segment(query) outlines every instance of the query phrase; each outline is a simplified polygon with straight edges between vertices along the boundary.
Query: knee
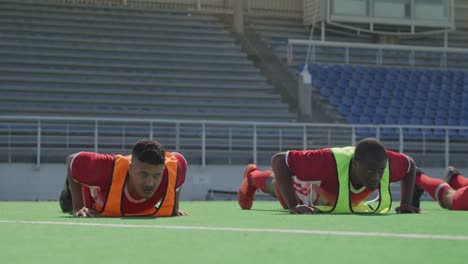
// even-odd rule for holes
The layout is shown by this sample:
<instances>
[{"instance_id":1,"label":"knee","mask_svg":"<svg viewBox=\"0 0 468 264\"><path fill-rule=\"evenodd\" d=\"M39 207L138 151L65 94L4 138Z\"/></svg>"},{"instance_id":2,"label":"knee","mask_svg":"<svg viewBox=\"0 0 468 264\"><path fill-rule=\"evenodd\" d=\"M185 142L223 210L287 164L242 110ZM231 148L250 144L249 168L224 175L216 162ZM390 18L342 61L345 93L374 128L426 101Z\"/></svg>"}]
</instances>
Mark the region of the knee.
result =
<instances>
[{"instance_id":1,"label":"knee","mask_svg":"<svg viewBox=\"0 0 468 264\"><path fill-rule=\"evenodd\" d=\"M66 159L66 163L68 167L69 163L70 165L72 161L77 154L78 153L73 153L75 154L68 155Z\"/></svg>"},{"instance_id":2,"label":"knee","mask_svg":"<svg viewBox=\"0 0 468 264\"><path fill-rule=\"evenodd\" d=\"M273 167L274 167L285 162L285 155L286 157L285 153L281 152L283 153L278 153L272 156L271 161Z\"/></svg>"},{"instance_id":3,"label":"knee","mask_svg":"<svg viewBox=\"0 0 468 264\"><path fill-rule=\"evenodd\" d=\"M446 208L450 210L452 209L453 201L455 193L455 190L453 189L448 189L448 190L444 192L442 199L440 202L441 207Z\"/></svg>"}]
</instances>

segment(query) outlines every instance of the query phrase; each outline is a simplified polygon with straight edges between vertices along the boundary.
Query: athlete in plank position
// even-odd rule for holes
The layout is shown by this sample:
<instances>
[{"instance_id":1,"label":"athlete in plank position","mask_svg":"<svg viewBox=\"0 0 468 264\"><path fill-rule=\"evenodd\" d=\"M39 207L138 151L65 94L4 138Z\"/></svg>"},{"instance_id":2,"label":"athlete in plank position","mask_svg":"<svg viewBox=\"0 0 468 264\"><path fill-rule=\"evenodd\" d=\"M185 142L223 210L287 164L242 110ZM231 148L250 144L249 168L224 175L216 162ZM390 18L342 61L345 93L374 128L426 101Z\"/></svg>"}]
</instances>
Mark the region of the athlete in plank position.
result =
<instances>
[{"instance_id":1,"label":"athlete in plank position","mask_svg":"<svg viewBox=\"0 0 468 264\"><path fill-rule=\"evenodd\" d=\"M260 171L256 165L251 164L246 167L238 194L238 201L241 209L251 209L257 189L278 198L283 207L293 214L311 214L319 212L349 213L358 212L373 212L386 213L390 209L392 200L389 188L391 182L401 182L401 205L395 209L397 213L420 213L420 209L411 205L415 178L415 164L408 156L385 149L377 139L368 138L360 141L356 147L332 148L299 151L293 150L275 154L272 159L272 170ZM376 209L363 202L375 190L379 190L379 204Z\"/></svg>"},{"instance_id":2,"label":"athlete in plank position","mask_svg":"<svg viewBox=\"0 0 468 264\"><path fill-rule=\"evenodd\" d=\"M81 152L70 155L67 159L67 177L65 185L60 197L60 206L64 212L71 212L76 216L107 216L111 217L120 216L182 216L188 214L179 208L179 198L181 187L185 180L187 165L186 161L180 153L174 152L170 153L165 151L163 145L156 141L148 140L140 140L133 145L132 155L128 156L101 154L90 152Z\"/></svg>"}]
</instances>

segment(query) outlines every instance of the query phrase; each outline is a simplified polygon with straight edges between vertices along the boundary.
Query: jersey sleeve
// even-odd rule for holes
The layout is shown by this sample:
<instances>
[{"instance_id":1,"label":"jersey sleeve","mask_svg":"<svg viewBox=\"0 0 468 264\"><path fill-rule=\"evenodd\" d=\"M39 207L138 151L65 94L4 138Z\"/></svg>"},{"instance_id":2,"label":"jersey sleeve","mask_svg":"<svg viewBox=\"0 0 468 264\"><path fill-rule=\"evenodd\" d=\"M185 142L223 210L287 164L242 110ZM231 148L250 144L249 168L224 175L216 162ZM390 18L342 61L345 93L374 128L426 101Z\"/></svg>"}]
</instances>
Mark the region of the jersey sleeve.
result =
<instances>
[{"instance_id":1,"label":"jersey sleeve","mask_svg":"<svg viewBox=\"0 0 468 264\"><path fill-rule=\"evenodd\" d=\"M180 188L183 184L185 182L186 176L187 166L187 162L183 156L183 155L177 152L171 152L177 160L178 167L177 172L178 175L176 184L176 188Z\"/></svg>"},{"instance_id":2,"label":"jersey sleeve","mask_svg":"<svg viewBox=\"0 0 468 264\"><path fill-rule=\"evenodd\" d=\"M390 182L396 182L400 181L406 176L410 169L410 162L408 157L404 154L391 151L387 150L388 160L389 158L390 176Z\"/></svg>"},{"instance_id":3,"label":"jersey sleeve","mask_svg":"<svg viewBox=\"0 0 468 264\"><path fill-rule=\"evenodd\" d=\"M316 150L300 150L302 151L294 150L288 151L286 157L286 162L288 166L291 171L299 180L304 181L321 181L322 177L328 177L328 175L336 172L336 170L333 156L330 149L318 149Z\"/></svg>"},{"instance_id":4,"label":"jersey sleeve","mask_svg":"<svg viewBox=\"0 0 468 264\"><path fill-rule=\"evenodd\" d=\"M78 182L90 186L102 186L110 184L110 179L112 175L114 163L114 155L104 154L100 154L92 152L80 152L75 156L70 165L72 174L72 178Z\"/></svg>"}]
</instances>

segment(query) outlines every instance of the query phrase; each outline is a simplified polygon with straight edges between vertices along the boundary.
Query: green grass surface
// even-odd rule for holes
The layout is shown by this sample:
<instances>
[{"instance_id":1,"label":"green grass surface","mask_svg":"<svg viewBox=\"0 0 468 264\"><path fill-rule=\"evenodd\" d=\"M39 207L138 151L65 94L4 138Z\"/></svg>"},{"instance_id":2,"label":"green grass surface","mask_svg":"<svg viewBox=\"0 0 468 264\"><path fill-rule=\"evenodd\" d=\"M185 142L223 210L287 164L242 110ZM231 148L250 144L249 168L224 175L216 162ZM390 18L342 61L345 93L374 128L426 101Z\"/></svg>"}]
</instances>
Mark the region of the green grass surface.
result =
<instances>
[{"instance_id":1,"label":"green grass surface","mask_svg":"<svg viewBox=\"0 0 468 264\"><path fill-rule=\"evenodd\" d=\"M187 217L163 218L75 218L60 212L57 202L0 202L0 229L1 263L288 263L396 263L467 263L468 259L468 212L449 211L441 208L434 202L426 202L421 205L427 214L415 215L398 215L393 213L386 215L291 215L281 209L278 202L255 202L253 210L240 210L236 202L224 201L220 202L182 202L181 207L191 214ZM330 231L321 234L317 231Z\"/></svg>"}]
</instances>

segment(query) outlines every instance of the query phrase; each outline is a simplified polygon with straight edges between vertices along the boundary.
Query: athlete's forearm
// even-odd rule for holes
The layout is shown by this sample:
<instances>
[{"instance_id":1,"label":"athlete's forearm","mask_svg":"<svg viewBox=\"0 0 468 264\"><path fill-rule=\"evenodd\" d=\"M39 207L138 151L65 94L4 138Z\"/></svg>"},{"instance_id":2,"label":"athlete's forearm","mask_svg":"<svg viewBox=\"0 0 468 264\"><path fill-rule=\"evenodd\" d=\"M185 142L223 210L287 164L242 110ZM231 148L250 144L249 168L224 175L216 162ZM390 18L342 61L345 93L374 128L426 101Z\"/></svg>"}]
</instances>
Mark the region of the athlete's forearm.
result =
<instances>
[{"instance_id":1,"label":"athlete's forearm","mask_svg":"<svg viewBox=\"0 0 468 264\"><path fill-rule=\"evenodd\" d=\"M272 167L275 178L280 190L283 197L289 209L295 208L298 204L294 191L292 180L292 174L286 164L285 159L285 155L281 154L276 154L272 159Z\"/></svg>"},{"instance_id":2,"label":"athlete's forearm","mask_svg":"<svg viewBox=\"0 0 468 264\"><path fill-rule=\"evenodd\" d=\"M84 205L82 191L82 185L74 180L72 176L72 163L74 159L79 153L75 153L70 155L69 155L66 160L66 175L68 180L68 184L70 191L72 199L72 203L73 213L74 214L78 211L83 208Z\"/></svg>"},{"instance_id":3,"label":"athlete's forearm","mask_svg":"<svg viewBox=\"0 0 468 264\"><path fill-rule=\"evenodd\" d=\"M179 187L176 192L175 203L173 215L176 216L177 216L177 213L179 209L179 204L180 196L181 188L183 187Z\"/></svg>"},{"instance_id":4,"label":"athlete's forearm","mask_svg":"<svg viewBox=\"0 0 468 264\"><path fill-rule=\"evenodd\" d=\"M73 213L75 213L81 209L82 209L84 205L82 191L82 185L74 180L71 176L71 173L67 173L68 181L71 194L72 198Z\"/></svg>"},{"instance_id":5,"label":"athlete's forearm","mask_svg":"<svg viewBox=\"0 0 468 264\"><path fill-rule=\"evenodd\" d=\"M411 205L412 203L412 198L414 189L416 174L415 165L413 161L411 159L410 164L410 168L408 172L405 176L400 182L401 186L401 204Z\"/></svg>"}]
</instances>

